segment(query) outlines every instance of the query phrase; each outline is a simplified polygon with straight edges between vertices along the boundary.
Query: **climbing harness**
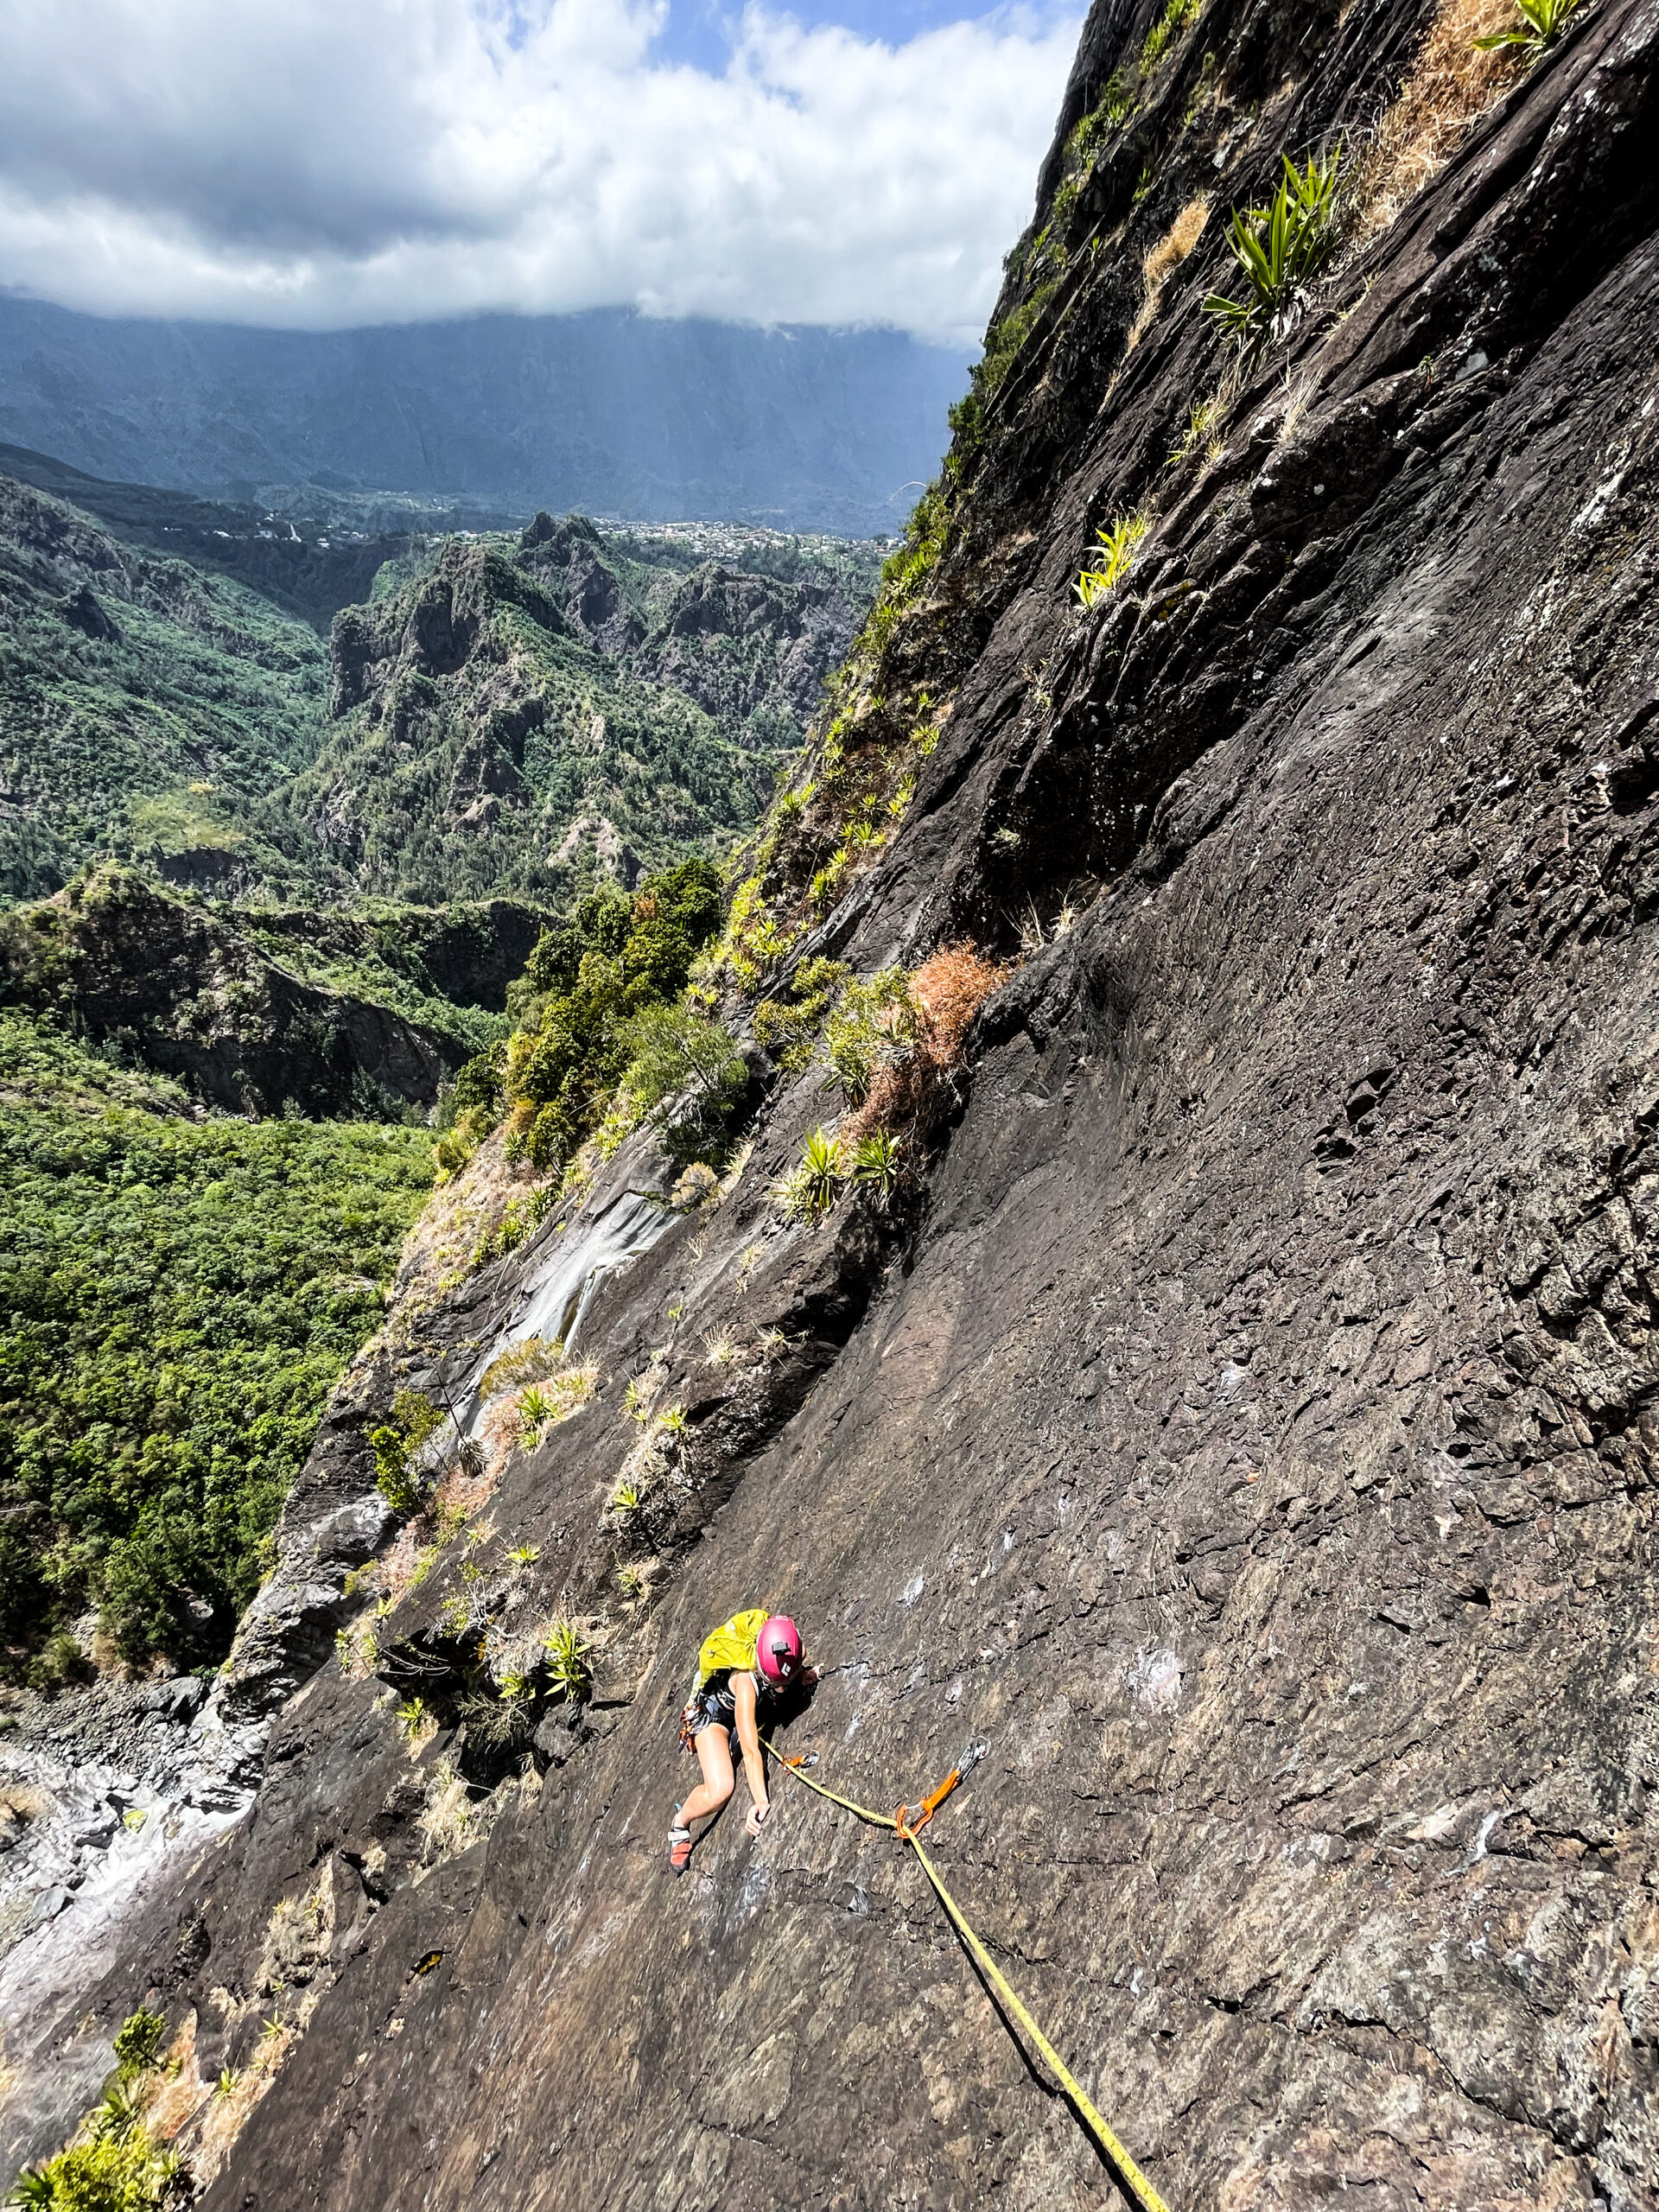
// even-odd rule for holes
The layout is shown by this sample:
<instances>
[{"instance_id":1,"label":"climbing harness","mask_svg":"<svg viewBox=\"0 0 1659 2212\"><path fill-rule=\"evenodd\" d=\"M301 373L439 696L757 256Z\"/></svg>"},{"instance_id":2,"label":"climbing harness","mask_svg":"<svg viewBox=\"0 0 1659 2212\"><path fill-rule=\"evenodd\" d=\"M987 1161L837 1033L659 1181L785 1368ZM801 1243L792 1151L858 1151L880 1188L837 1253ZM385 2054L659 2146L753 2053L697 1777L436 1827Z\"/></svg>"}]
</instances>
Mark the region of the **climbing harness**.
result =
<instances>
[{"instance_id":1,"label":"climbing harness","mask_svg":"<svg viewBox=\"0 0 1659 2212\"><path fill-rule=\"evenodd\" d=\"M1058 2082L1068 2101L1144 2212L1169 2212L1169 2208L1057 2053L969 1923L919 1841L919 1831L987 1751L984 1744L969 1745L940 1785L923 1801L914 1815L903 1804L892 1817L865 1807L812 1780L804 1770L817 1764L817 1753L786 1756L762 1737L765 1751L804 1785L866 1823L887 1829L912 1848L958 1935L1008 2014L1018 2022Z\"/></svg>"}]
</instances>

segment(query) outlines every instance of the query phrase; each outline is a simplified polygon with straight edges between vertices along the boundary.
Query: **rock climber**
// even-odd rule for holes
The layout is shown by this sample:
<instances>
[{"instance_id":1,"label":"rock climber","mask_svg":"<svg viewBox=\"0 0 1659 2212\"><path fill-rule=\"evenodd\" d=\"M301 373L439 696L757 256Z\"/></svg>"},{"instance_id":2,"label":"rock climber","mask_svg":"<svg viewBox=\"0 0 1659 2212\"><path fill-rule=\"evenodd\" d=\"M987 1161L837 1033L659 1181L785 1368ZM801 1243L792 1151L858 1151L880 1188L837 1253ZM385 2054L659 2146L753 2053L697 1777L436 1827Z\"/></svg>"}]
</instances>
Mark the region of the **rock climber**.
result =
<instances>
[{"instance_id":1,"label":"rock climber","mask_svg":"<svg viewBox=\"0 0 1659 2212\"><path fill-rule=\"evenodd\" d=\"M734 1754L740 1751L752 1802L746 1822L747 1834L757 1835L771 1808L759 1728L780 1718L796 1694L817 1685L819 1670L805 1665L799 1630L791 1618L755 1607L737 1613L708 1636L700 1649L697 1677L681 1717L680 1742L696 1751L702 1779L677 1809L668 1843L668 1866L676 1875L686 1872L692 1849L691 1822L721 1810L734 1788Z\"/></svg>"}]
</instances>

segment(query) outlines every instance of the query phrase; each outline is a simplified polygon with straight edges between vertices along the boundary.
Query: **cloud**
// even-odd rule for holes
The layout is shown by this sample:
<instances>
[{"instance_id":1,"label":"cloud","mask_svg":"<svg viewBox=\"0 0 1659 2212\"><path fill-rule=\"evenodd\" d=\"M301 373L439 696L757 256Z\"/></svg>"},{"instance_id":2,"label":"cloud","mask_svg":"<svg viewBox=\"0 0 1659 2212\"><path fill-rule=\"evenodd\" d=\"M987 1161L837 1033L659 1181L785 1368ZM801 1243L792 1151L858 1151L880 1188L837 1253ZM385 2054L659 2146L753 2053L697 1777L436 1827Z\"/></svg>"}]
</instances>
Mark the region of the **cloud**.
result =
<instances>
[{"instance_id":1,"label":"cloud","mask_svg":"<svg viewBox=\"0 0 1659 2212\"><path fill-rule=\"evenodd\" d=\"M888 45L753 5L741 17L722 74L664 60L662 0L54 0L5 10L0 24L0 283L80 309L316 328L435 318L480 310L563 312L608 304L766 322L888 323L952 344L976 340L996 291L1001 257L1023 225L1077 35L1081 8L1003 10Z\"/></svg>"}]
</instances>

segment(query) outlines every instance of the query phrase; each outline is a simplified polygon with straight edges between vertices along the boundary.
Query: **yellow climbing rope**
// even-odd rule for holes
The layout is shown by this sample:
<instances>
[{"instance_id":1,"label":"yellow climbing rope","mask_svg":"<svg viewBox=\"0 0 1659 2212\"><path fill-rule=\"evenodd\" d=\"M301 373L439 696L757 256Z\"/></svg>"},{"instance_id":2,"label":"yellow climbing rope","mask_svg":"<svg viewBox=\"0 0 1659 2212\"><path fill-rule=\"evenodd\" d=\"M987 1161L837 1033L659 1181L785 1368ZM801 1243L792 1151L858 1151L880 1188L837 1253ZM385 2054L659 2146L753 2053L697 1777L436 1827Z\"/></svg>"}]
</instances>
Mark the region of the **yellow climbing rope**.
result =
<instances>
[{"instance_id":1,"label":"yellow climbing rope","mask_svg":"<svg viewBox=\"0 0 1659 2212\"><path fill-rule=\"evenodd\" d=\"M885 1815L836 1793L803 1772L800 1762L784 1756L762 1737L765 1750L799 1783L867 1823L890 1830L911 1846L951 1921L980 1968L1057 2078L1075 2110L1145 2212L1169 2212L1169 2208L1058 2056L969 1923L923 1847L917 1833L974 1761L966 1758L912 1817L908 1807L901 1806L894 1816Z\"/></svg>"}]
</instances>

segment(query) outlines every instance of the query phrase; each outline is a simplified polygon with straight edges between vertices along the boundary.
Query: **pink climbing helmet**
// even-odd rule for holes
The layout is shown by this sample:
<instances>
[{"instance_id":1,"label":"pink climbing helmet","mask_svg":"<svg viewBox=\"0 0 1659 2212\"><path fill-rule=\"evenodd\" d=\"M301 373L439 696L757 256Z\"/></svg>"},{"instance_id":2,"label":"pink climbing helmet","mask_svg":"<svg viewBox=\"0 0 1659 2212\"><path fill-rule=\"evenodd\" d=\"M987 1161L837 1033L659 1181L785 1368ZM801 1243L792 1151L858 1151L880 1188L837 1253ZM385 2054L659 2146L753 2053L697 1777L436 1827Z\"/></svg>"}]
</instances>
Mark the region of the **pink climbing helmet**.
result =
<instances>
[{"instance_id":1,"label":"pink climbing helmet","mask_svg":"<svg viewBox=\"0 0 1659 2212\"><path fill-rule=\"evenodd\" d=\"M802 1657L802 1640L793 1620L785 1616L772 1615L765 1622L757 1637L756 1660L762 1675L774 1688L785 1688L799 1669Z\"/></svg>"}]
</instances>

